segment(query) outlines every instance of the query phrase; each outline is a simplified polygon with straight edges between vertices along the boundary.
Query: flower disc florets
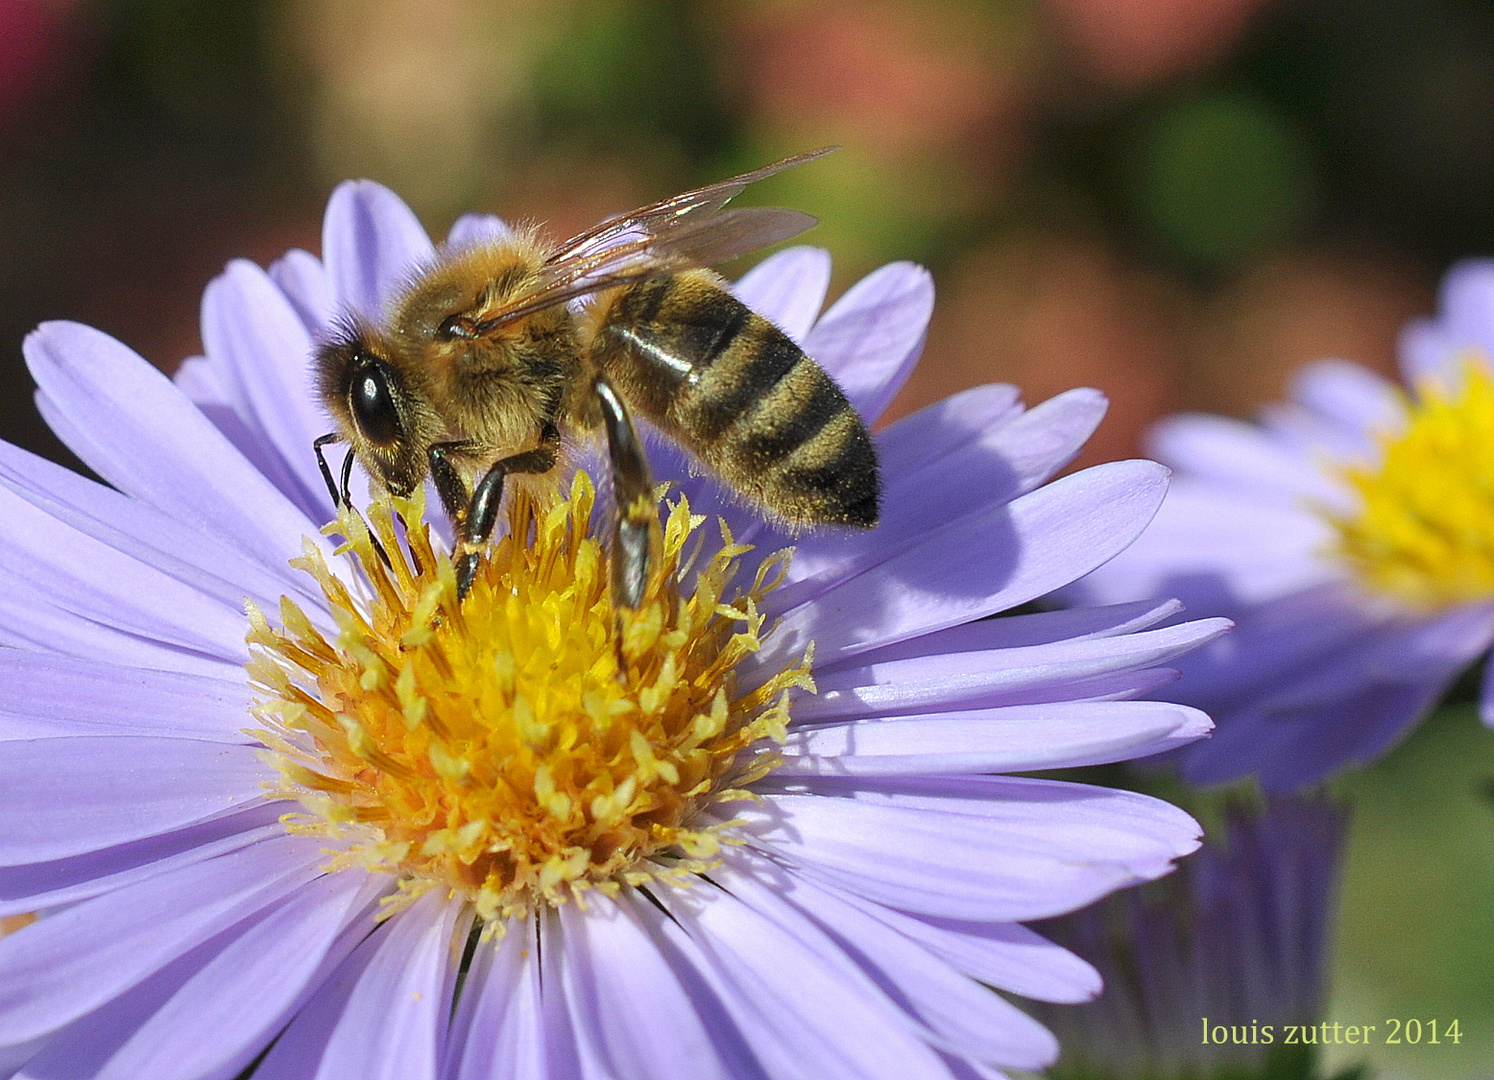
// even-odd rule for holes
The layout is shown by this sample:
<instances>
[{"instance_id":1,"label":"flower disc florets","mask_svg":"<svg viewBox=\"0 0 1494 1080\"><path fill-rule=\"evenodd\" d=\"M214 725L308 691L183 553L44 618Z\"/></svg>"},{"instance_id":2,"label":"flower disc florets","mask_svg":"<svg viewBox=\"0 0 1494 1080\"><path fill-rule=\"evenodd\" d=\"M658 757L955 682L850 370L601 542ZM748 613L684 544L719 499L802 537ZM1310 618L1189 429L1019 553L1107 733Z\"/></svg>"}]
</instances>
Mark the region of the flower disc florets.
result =
<instances>
[{"instance_id":1,"label":"flower disc florets","mask_svg":"<svg viewBox=\"0 0 1494 1080\"><path fill-rule=\"evenodd\" d=\"M1465 362L1459 384L1447 391L1435 385L1425 386L1420 402L1408 405L1409 420L1402 431L1381 437L1381 463L1376 467L1346 469L1346 478L1360 499L1358 513L1329 518L1337 530L1337 551L1367 589L1417 611L1432 611L1494 597L1494 431L1494 380L1484 362Z\"/></svg>"},{"instance_id":2,"label":"flower disc florets","mask_svg":"<svg viewBox=\"0 0 1494 1080\"><path fill-rule=\"evenodd\" d=\"M292 602L281 601L281 630L251 609L251 675L262 696L256 712L282 782L276 794L299 800L307 812L287 820L294 830L339 840L338 867L354 865L396 876L404 903L435 887L470 900L489 923L598 888L610 891L656 879L681 882L715 864L721 824L701 821L706 805L743 798L743 788L774 767L785 732L789 688L813 689L805 660L745 693L737 693L735 668L759 647L765 624L757 603L782 574L784 558L767 559L750 587L725 598L746 548L725 537L721 549L698 573L688 596L679 590L681 551L701 521L681 499L667 517L660 561L638 610L613 608L603 545L591 533L592 487L578 472L569 497L544 510L518 499L508 535L493 544L470 594L458 604L451 557L434 546L423 522L401 536L394 521L422 522L420 504L375 504L368 515L376 542L358 518L345 514L339 525L370 586L371 600L361 603L312 549L300 563L320 584L340 629L331 643Z\"/></svg>"}]
</instances>

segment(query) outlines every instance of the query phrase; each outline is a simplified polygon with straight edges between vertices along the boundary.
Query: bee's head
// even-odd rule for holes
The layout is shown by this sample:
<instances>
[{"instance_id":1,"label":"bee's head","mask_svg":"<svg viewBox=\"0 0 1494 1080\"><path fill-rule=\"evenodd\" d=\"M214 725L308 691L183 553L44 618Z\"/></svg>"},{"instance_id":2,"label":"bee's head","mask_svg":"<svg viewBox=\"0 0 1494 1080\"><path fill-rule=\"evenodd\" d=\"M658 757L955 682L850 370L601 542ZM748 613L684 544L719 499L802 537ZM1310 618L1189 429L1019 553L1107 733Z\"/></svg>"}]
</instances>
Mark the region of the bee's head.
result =
<instances>
[{"instance_id":1,"label":"bee's head","mask_svg":"<svg viewBox=\"0 0 1494 1080\"><path fill-rule=\"evenodd\" d=\"M389 350L380 348L377 337L362 326L351 324L340 327L335 336L318 348L316 363L321 397L339 430L371 477L394 495L407 496L423 481L428 467L421 432L425 412L414 392L388 358Z\"/></svg>"}]
</instances>

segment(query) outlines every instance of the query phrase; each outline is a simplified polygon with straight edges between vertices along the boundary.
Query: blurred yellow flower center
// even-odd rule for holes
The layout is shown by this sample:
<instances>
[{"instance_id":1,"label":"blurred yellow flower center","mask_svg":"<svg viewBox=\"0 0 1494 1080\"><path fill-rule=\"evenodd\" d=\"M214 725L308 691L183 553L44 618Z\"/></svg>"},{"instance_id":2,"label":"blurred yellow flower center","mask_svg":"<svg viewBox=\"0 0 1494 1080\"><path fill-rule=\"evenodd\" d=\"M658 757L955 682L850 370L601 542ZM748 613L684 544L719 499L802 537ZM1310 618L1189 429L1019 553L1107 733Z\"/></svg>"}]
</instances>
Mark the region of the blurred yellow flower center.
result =
<instances>
[{"instance_id":1,"label":"blurred yellow flower center","mask_svg":"<svg viewBox=\"0 0 1494 1080\"><path fill-rule=\"evenodd\" d=\"M424 523L401 539L393 521L422 522L419 504L375 505L368 520L391 564L386 567L361 520L346 514L339 525L371 586L371 600L357 601L311 546L297 564L317 578L340 628L328 641L294 603L282 601L279 630L251 609L251 677L260 695L258 736L281 774L277 795L299 800L306 812L285 819L293 831L337 840L334 867L359 866L397 878L396 907L436 887L469 901L488 923L580 895L658 880L681 883L716 864L722 822L703 813L710 805L743 798L743 788L773 768L784 736L790 688L811 689L807 659L744 693L736 688L736 666L759 648L765 624L757 604L781 577L787 557L769 558L746 588L732 588L739 561L751 549L726 540L685 596L677 585L685 541L702 523L680 499L663 529L662 557L639 610L615 610L608 595L606 554L589 529L593 490L579 473L568 497L546 511L520 499L507 536L493 544L470 594L458 605L451 558L433 547Z\"/></svg>"},{"instance_id":2,"label":"blurred yellow flower center","mask_svg":"<svg viewBox=\"0 0 1494 1080\"><path fill-rule=\"evenodd\" d=\"M1431 611L1469 602L1494 599L1494 383L1484 362L1468 361L1460 385L1449 390L1427 385L1419 402L1411 405L1405 430L1381 437L1382 463L1376 468L1347 468L1344 475L1361 500L1357 514L1329 517L1337 530L1337 554L1351 566L1365 587L1417 611Z\"/></svg>"}]
</instances>

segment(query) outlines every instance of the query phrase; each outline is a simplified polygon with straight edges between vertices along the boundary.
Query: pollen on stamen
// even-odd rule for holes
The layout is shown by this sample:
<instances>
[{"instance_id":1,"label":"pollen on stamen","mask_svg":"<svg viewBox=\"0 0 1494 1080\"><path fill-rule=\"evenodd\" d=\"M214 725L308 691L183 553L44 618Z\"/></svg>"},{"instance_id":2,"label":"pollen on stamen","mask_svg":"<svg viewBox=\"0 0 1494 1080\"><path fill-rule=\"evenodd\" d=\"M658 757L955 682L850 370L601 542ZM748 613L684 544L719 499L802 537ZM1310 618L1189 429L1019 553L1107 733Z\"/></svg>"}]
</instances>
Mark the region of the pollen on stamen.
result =
<instances>
[{"instance_id":1,"label":"pollen on stamen","mask_svg":"<svg viewBox=\"0 0 1494 1080\"><path fill-rule=\"evenodd\" d=\"M298 800L303 810L284 819L292 831L335 840L333 868L360 867L397 880L393 911L433 888L467 901L490 927L513 915L652 880L682 885L717 863L723 825L702 813L713 804L742 799L747 786L774 768L787 726L790 690L813 691L808 655L748 691L738 692L736 670L768 633L759 602L782 579L787 552L764 560L750 584L733 584L749 547L735 544L723 525L723 545L682 590L681 551L702 522L681 498L668 514L659 561L639 608L618 610L610 603L605 549L591 531L593 489L578 471L568 496L548 508L517 499L507 535L491 546L470 594L459 604L450 555L433 544L418 501L390 500L370 507L368 524L348 513L335 525L365 578L359 598L310 544L296 565L317 579L339 630L330 641L294 603L282 599L277 628L259 609L250 608L251 678L258 694L256 735L281 776L274 794Z\"/></svg>"},{"instance_id":2,"label":"pollen on stamen","mask_svg":"<svg viewBox=\"0 0 1494 1080\"><path fill-rule=\"evenodd\" d=\"M1494 404L1494 380L1485 362L1468 360L1459 383L1449 388L1425 386L1417 403L1409 403L1406 428L1380 437L1381 460L1377 466L1348 468L1342 473L1359 498L1359 508L1352 514L1327 514L1337 533L1333 554L1350 567L1365 590L1414 612L1430 612L1466 603L1494 600Z\"/></svg>"}]
</instances>

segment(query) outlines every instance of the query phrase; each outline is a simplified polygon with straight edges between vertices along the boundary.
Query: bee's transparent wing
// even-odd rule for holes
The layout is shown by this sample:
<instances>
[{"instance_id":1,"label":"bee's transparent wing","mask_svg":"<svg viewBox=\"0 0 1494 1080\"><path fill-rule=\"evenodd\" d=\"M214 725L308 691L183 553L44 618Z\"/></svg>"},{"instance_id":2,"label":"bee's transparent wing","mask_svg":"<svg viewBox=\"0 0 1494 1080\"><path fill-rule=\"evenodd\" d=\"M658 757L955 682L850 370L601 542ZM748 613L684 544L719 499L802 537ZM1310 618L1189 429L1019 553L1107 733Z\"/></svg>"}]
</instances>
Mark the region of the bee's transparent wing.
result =
<instances>
[{"instance_id":1,"label":"bee's transparent wing","mask_svg":"<svg viewBox=\"0 0 1494 1080\"><path fill-rule=\"evenodd\" d=\"M725 204L752 182L825 155L836 148L825 148L782 160L749 173L679 195L608 220L560 245L551 253L534 285L485 317L476 329L481 333L544 309L590 293L681 269L724 261L800 234L818 221L812 215L781 208L725 208Z\"/></svg>"},{"instance_id":2,"label":"bee's transparent wing","mask_svg":"<svg viewBox=\"0 0 1494 1080\"><path fill-rule=\"evenodd\" d=\"M625 242L638 236L666 237L688 223L717 212L750 184L788 169L820 158L835 151L838 147L826 147L787 158L747 173L677 195L606 220L560 245L550 256L550 263L565 261L611 250L616 243Z\"/></svg>"}]
</instances>

